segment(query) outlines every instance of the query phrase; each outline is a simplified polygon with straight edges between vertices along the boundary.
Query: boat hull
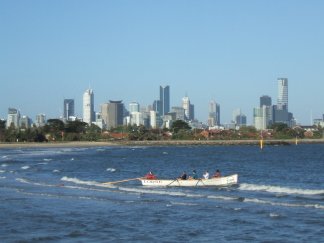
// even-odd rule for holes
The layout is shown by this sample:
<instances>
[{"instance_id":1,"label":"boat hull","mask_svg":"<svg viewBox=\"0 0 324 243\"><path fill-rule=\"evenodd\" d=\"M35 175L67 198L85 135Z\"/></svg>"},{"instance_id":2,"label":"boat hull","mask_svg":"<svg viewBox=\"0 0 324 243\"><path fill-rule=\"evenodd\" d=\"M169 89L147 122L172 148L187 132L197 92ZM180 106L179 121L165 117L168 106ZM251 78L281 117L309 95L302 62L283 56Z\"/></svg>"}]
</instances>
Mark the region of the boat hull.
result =
<instances>
[{"instance_id":1,"label":"boat hull","mask_svg":"<svg viewBox=\"0 0 324 243\"><path fill-rule=\"evenodd\" d=\"M227 186L234 185L238 183L238 177L237 173L232 175L223 177L207 179L195 179L183 180L179 179L171 180L158 180L160 179L153 180L141 179L141 181L142 185L146 186L159 187L187 187L214 186Z\"/></svg>"}]
</instances>

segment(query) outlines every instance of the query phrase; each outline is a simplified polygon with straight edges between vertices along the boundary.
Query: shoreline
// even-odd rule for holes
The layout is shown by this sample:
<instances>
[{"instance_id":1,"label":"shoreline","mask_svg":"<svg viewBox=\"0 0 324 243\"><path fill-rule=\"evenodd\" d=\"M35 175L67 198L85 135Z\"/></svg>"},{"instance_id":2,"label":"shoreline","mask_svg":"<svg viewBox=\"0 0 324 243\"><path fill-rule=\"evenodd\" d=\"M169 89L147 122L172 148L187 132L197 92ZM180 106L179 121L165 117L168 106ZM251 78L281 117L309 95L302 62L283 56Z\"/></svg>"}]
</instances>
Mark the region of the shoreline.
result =
<instances>
[{"instance_id":1,"label":"shoreline","mask_svg":"<svg viewBox=\"0 0 324 243\"><path fill-rule=\"evenodd\" d=\"M30 142L6 143L0 143L0 149L5 148L39 148L74 147L95 147L118 146L213 146L244 145L251 145L260 146L260 140L159 140L157 141L104 141L96 142L92 141L58 142L54 142L34 143ZM296 139L283 139L281 140L264 140L263 142L264 146L279 145L296 145ZM302 139L298 140L298 144L324 144L324 139Z\"/></svg>"}]
</instances>

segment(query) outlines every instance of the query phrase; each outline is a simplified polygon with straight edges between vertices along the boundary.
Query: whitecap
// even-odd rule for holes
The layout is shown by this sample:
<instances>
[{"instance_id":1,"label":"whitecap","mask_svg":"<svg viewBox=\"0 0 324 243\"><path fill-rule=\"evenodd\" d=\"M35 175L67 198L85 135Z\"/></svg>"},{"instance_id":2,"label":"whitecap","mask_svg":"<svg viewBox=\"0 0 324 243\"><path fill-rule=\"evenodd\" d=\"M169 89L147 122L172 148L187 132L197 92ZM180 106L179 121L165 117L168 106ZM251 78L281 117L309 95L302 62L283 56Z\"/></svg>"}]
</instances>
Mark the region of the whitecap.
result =
<instances>
[{"instance_id":1,"label":"whitecap","mask_svg":"<svg viewBox=\"0 0 324 243\"><path fill-rule=\"evenodd\" d=\"M9 165L7 164L2 164L1 167L7 167Z\"/></svg>"},{"instance_id":2,"label":"whitecap","mask_svg":"<svg viewBox=\"0 0 324 243\"><path fill-rule=\"evenodd\" d=\"M75 158L71 158L71 161L75 160L73 159Z\"/></svg>"},{"instance_id":3,"label":"whitecap","mask_svg":"<svg viewBox=\"0 0 324 243\"><path fill-rule=\"evenodd\" d=\"M92 181L85 181L75 178L70 178L65 176L61 178L61 182L62 181L72 182L76 184L91 185L95 185L95 186L99 184L98 182Z\"/></svg>"},{"instance_id":4,"label":"whitecap","mask_svg":"<svg viewBox=\"0 0 324 243\"><path fill-rule=\"evenodd\" d=\"M59 173L60 171L56 169L55 169L51 172L55 173Z\"/></svg>"},{"instance_id":5,"label":"whitecap","mask_svg":"<svg viewBox=\"0 0 324 243\"><path fill-rule=\"evenodd\" d=\"M6 177L0 177L0 179L6 179Z\"/></svg>"},{"instance_id":6,"label":"whitecap","mask_svg":"<svg viewBox=\"0 0 324 243\"><path fill-rule=\"evenodd\" d=\"M276 218L280 217L280 215L276 213L271 213L268 215L272 218Z\"/></svg>"},{"instance_id":7,"label":"whitecap","mask_svg":"<svg viewBox=\"0 0 324 243\"><path fill-rule=\"evenodd\" d=\"M3 170L0 170L0 173L5 173L7 171Z\"/></svg>"},{"instance_id":8,"label":"whitecap","mask_svg":"<svg viewBox=\"0 0 324 243\"><path fill-rule=\"evenodd\" d=\"M21 169L26 170L30 168L30 166L22 166Z\"/></svg>"},{"instance_id":9,"label":"whitecap","mask_svg":"<svg viewBox=\"0 0 324 243\"><path fill-rule=\"evenodd\" d=\"M50 159L44 158L43 161L47 161L48 162L53 160L51 159Z\"/></svg>"},{"instance_id":10,"label":"whitecap","mask_svg":"<svg viewBox=\"0 0 324 243\"><path fill-rule=\"evenodd\" d=\"M255 198L246 198L245 197L244 202L248 202L260 204L268 204L274 206L292 207L298 207L311 208L320 209L324 209L324 205L318 204L302 204L292 203L276 202L264 200L259 199Z\"/></svg>"},{"instance_id":11,"label":"whitecap","mask_svg":"<svg viewBox=\"0 0 324 243\"><path fill-rule=\"evenodd\" d=\"M324 194L324 190L309 189L293 188L276 186L268 185L261 185L251 184L241 183L238 189L240 190L253 191L263 191L273 193L290 194L307 195L311 195Z\"/></svg>"},{"instance_id":12,"label":"whitecap","mask_svg":"<svg viewBox=\"0 0 324 243\"><path fill-rule=\"evenodd\" d=\"M115 168L107 168L106 171L113 172L117 171L116 170Z\"/></svg>"}]
</instances>

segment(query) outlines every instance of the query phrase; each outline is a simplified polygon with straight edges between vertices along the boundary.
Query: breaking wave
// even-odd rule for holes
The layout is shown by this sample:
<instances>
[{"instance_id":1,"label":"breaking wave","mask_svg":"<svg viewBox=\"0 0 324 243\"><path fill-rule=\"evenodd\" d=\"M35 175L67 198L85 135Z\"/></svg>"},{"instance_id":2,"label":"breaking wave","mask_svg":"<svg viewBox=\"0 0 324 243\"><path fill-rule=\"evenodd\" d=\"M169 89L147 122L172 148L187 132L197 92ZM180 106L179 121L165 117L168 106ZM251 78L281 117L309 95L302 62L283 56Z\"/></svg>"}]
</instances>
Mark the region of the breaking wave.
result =
<instances>
[{"instance_id":1,"label":"breaking wave","mask_svg":"<svg viewBox=\"0 0 324 243\"><path fill-rule=\"evenodd\" d=\"M324 190L308 189L304 189L294 188L275 186L267 185L263 185L249 184L243 183L241 184L240 184L238 189L240 190L251 191L263 191L273 193L288 194L307 195L317 195L324 194Z\"/></svg>"}]
</instances>

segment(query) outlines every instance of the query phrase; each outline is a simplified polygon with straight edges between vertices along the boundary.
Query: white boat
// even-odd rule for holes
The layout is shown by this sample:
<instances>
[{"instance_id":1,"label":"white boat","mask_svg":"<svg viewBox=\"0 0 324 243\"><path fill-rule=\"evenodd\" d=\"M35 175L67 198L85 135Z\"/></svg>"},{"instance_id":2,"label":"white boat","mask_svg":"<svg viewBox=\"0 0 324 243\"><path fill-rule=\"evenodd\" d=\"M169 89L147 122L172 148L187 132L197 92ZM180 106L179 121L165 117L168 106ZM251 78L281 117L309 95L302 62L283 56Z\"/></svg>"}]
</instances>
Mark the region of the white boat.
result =
<instances>
[{"instance_id":1,"label":"white boat","mask_svg":"<svg viewBox=\"0 0 324 243\"><path fill-rule=\"evenodd\" d=\"M238 174L235 174L231 175L222 177L206 179L190 179L186 180L176 179L171 180L169 179L163 180L165 179L140 179L141 183L145 186L164 187L172 186L173 187L185 187L206 186L227 186L234 185L238 183Z\"/></svg>"}]
</instances>

